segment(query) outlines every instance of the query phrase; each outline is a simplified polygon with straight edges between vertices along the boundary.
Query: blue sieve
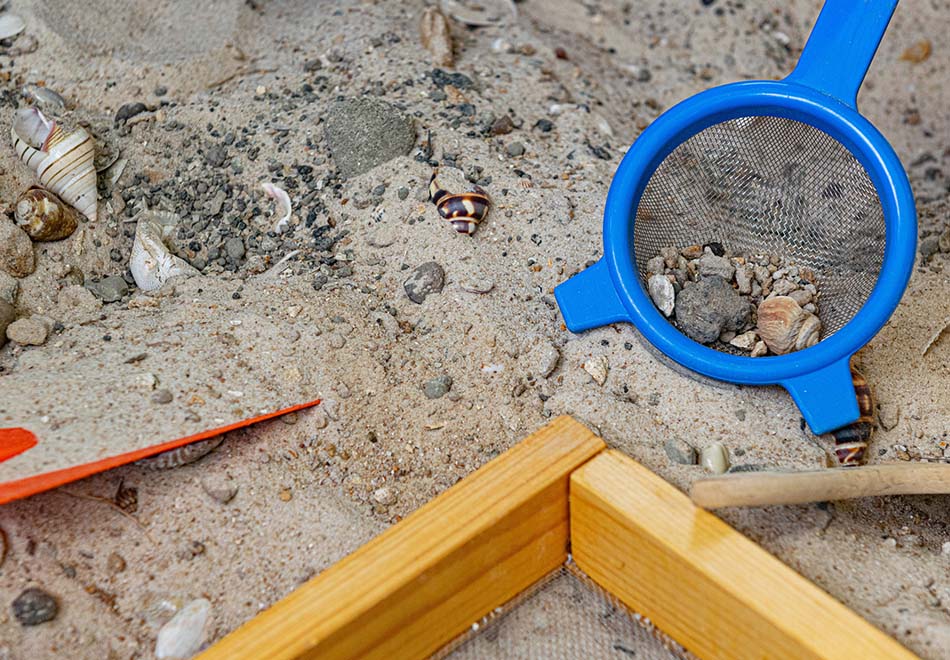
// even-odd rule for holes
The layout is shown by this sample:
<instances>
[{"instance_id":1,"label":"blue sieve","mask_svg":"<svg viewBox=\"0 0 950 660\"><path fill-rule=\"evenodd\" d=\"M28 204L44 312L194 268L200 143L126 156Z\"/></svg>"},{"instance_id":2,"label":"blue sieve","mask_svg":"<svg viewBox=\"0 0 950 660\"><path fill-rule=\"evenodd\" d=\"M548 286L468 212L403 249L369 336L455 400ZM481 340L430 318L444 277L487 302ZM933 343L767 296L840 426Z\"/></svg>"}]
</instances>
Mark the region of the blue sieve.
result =
<instances>
[{"instance_id":1,"label":"blue sieve","mask_svg":"<svg viewBox=\"0 0 950 660\"><path fill-rule=\"evenodd\" d=\"M889 143L856 109L856 95L898 0L827 0L794 71L783 81L740 82L710 89L681 102L657 118L633 144L619 166L609 189L604 216L604 256L600 261L556 287L555 295L567 326L573 333L616 322L631 322L656 349L692 371L720 380L753 385L780 384L790 392L814 434L824 433L852 423L860 417L849 370L850 357L877 333L896 308L910 278L916 246L916 217L913 197L904 169ZM783 356L751 358L706 347L686 337L655 308L646 290L646 263L663 248L717 242L736 253L780 255L815 272L821 288L819 312L823 327L822 340L810 348Z\"/></svg>"}]
</instances>

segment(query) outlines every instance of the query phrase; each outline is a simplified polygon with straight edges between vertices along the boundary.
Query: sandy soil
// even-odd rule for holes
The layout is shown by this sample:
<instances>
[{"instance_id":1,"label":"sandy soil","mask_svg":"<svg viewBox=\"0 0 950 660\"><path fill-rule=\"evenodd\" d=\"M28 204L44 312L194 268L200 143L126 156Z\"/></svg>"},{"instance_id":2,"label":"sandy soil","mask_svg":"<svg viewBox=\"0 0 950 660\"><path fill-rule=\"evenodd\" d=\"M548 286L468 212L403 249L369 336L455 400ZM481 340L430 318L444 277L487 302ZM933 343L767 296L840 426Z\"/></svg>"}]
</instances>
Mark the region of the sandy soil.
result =
<instances>
[{"instance_id":1,"label":"sandy soil","mask_svg":"<svg viewBox=\"0 0 950 660\"><path fill-rule=\"evenodd\" d=\"M571 413L680 488L703 475L700 468L671 463L662 446L672 436L700 447L720 440L735 464L808 469L827 465L829 442L802 431L799 413L783 390L714 385L682 375L654 358L630 326L617 325L574 336L563 329L551 289L601 254L600 217L610 177L628 145L664 108L711 85L742 79L779 77L791 68L818 10L818 1L618 3L526 0L517 25L469 30L455 25L456 69L473 83L455 94L433 84L432 65L416 34L423 3L273 1L192 3L16 0L13 4L39 45L33 53L0 56L2 126L8 126L22 85L41 81L71 102L76 117L107 119L124 103L140 101L158 110L146 120L108 131L129 164L105 196L101 216L61 244L37 245L38 270L19 282L18 314L57 314L58 292L72 281L64 263L84 272L86 284L125 272L135 213L142 205L180 211L202 246L187 257L208 262L203 277L158 298L159 312L181 308L197 286L226 313L265 316L275 337L301 335L272 357L271 374L294 367L314 397L326 399L320 408L229 435L224 445L197 463L160 473L131 465L0 508L0 524L11 545L0 570L0 658L151 657L158 628L183 603L204 595L213 605L209 642L220 637L558 414ZM950 655L950 518L943 498L926 497L724 512L724 518L924 658ZM946 164L950 156L944 4L908 1L900 5L858 100L863 111L890 139L910 174L918 200L922 237L940 235L947 226ZM919 262L907 294L891 322L857 357L877 394L882 421L871 446L872 461L942 457L950 421L950 339L923 350L950 314L946 253ZM416 150L351 179L340 179L324 138L324 119L336 100L372 95L402 108L413 119L420 139ZM144 336L148 320L125 299L103 306L101 318L85 325L65 320L45 347L0 349L0 382L5 400L25 395L8 385L66 364L57 344L112 333L132 346ZM212 201L218 194L269 210L258 188L262 180L296 178L299 164L311 165L313 185L294 188L294 231L262 242L269 216L246 213L248 258L232 265L209 258L217 221L241 214ZM453 233L425 200L431 165L416 157L428 133L447 188L458 189L466 176L482 181L494 204L473 239ZM57 597L61 610L53 622L25 629L13 618L9 604L27 586L39 586ZM413 268L433 260L445 269L445 288L418 305L407 298L402 285ZM9 148L0 152L0 196L10 201L31 179ZM251 276L292 249L304 250L278 287ZM148 397L133 389L115 392L109 403L130 411L150 409ZM229 479L238 493L227 505L210 498L201 484ZM109 502L119 486L137 489L137 508L125 515ZM605 385L596 385L581 365L602 354L610 366ZM448 395L429 400L423 384L444 374L454 381ZM510 135L486 136L484 125L507 113L517 126ZM917 64L900 56L922 38L934 44L931 57ZM558 366L547 378L537 374L547 345L560 352ZM209 151L226 143L228 163L209 166ZM225 359L211 348L203 360Z\"/></svg>"}]
</instances>

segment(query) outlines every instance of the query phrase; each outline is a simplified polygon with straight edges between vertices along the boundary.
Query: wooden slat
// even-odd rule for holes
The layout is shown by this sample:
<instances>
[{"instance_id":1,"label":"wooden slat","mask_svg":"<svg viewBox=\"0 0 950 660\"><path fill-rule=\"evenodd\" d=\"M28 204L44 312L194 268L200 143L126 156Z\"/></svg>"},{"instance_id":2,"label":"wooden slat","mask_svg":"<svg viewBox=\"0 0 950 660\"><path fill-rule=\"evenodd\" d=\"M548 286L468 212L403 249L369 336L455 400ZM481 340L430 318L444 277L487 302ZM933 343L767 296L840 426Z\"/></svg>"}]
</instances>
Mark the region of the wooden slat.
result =
<instances>
[{"instance_id":1,"label":"wooden slat","mask_svg":"<svg viewBox=\"0 0 950 660\"><path fill-rule=\"evenodd\" d=\"M910 652L715 516L693 505L687 496L625 455L612 451L604 452L571 475L571 537L573 558L584 572L690 651L703 658L914 658Z\"/></svg>"},{"instance_id":2,"label":"wooden slat","mask_svg":"<svg viewBox=\"0 0 950 660\"><path fill-rule=\"evenodd\" d=\"M570 417L561 417L510 449L213 646L200 657L204 660L319 658L421 658L433 653L483 616L565 562L568 543L568 487L570 473L605 448L602 441Z\"/></svg>"},{"instance_id":3,"label":"wooden slat","mask_svg":"<svg viewBox=\"0 0 950 660\"><path fill-rule=\"evenodd\" d=\"M950 464L905 462L855 467L794 472L755 472L730 474L699 480L693 483L690 494L694 503L707 509L735 506L762 506L829 501L862 497L907 494L950 494Z\"/></svg>"}]
</instances>

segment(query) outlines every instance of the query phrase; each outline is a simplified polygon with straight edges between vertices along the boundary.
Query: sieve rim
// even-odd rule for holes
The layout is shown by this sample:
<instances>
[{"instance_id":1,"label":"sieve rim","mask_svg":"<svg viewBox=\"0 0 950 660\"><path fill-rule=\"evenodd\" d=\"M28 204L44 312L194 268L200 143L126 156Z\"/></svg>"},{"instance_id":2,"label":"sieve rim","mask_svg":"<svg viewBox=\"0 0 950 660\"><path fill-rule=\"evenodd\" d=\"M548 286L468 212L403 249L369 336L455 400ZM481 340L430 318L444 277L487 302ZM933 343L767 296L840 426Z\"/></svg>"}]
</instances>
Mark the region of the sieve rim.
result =
<instances>
[{"instance_id":1,"label":"sieve rim","mask_svg":"<svg viewBox=\"0 0 950 660\"><path fill-rule=\"evenodd\" d=\"M639 137L621 161L609 188L604 215L604 258L619 299L633 323L650 343L679 363L709 377L744 384L783 384L848 359L880 330L897 307L911 275L916 249L916 212L908 178L891 145L871 123L852 108L831 96L791 81L752 81L734 83L705 91L687 99L662 114ZM656 310L639 277L632 256L634 218L642 195L657 166L682 142L712 125L745 116L772 116L798 121L819 129L845 146L865 169L879 196L885 221L885 249L882 267L872 292L853 318L834 334L810 348L789 355L756 358L726 354L700 344L685 336Z\"/></svg>"}]
</instances>

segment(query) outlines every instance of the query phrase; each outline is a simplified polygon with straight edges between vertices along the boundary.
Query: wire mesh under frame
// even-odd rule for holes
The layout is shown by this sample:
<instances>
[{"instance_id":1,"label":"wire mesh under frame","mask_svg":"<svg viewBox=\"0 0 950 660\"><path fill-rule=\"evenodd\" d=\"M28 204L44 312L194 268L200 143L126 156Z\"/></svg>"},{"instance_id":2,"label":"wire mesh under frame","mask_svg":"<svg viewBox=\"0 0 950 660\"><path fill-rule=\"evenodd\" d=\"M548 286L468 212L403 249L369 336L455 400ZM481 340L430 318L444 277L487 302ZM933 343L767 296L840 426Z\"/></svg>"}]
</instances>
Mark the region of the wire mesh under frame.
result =
<instances>
[{"instance_id":1,"label":"wire mesh under frame","mask_svg":"<svg viewBox=\"0 0 950 660\"><path fill-rule=\"evenodd\" d=\"M820 293L819 312L825 338L841 328L857 313L871 293L882 267L885 241L885 222L878 193L862 165L844 145L824 132L808 124L779 117L749 116L718 123L687 139L663 160L648 182L638 205L634 228L633 258L642 280L647 280L646 262L660 253L661 248L718 242L736 255L779 255L815 272Z\"/></svg>"}]
</instances>

